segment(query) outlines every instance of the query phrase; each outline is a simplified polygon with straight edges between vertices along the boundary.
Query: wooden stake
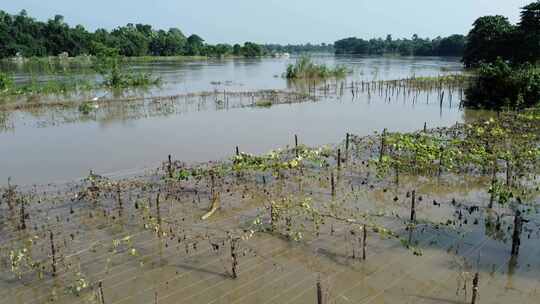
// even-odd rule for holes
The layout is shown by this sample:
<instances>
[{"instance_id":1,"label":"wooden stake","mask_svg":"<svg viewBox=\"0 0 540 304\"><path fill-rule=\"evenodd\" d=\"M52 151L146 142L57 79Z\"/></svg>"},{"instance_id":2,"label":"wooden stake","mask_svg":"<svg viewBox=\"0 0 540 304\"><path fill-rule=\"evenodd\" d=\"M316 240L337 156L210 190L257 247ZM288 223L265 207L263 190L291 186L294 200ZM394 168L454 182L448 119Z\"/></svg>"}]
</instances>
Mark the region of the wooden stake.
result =
<instances>
[{"instance_id":1,"label":"wooden stake","mask_svg":"<svg viewBox=\"0 0 540 304\"><path fill-rule=\"evenodd\" d=\"M387 130L385 127L381 136L381 140L380 151L379 161L382 161L383 155L384 157L385 149L385 138Z\"/></svg>"},{"instance_id":2,"label":"wooden stake","mask_svg":"<svg viewBox=\"0 0 540 304\"><path fill-rule=\"evenodd\" d=\"M102 282L101 280L98 284L99 291L101 304L105 304L104 294L103 291Z\"/></svg>"},{"instance_id":3,"label":"wooden stake","mask_svg":"<svg viewBox=\"0 0 540 304\"><path fill-rule=\"evenodd\" d=\"M232 269L232 278L235 279L238 277L237 269L238 265L237 247L238 239L232 238L231 241L231 249Z\"/></svg>"},{"instance_id":4,"label":"wooden stake","mask_svg":"<svg viewBox=\"0 0 540 304\"><path fill-rule=\"evenodd\" d=\"M365 262L366 259L366 255L367 241L367 228L365 224L363 226L363 233L362 250L362 258Z\"/></svg>"},{"instance_id":5,"label":"wooden stake","mask_svg":"<svg viewBox=\"0 0 540 304\"><path fill-rule=\"evenodd\" d=\"M25 206L25 200L23 199L21 199L20 220L20 230L25 230L26 228L26 224L25 219L26 221Z\"/></svg>"},{"instance_id":6,"label":"wooden stake","mask_svg":"<svg viewBox=\"0 0 540 304\"><path fill-rule=\"evenodd\" d=\"M120 184L117 184L117 195L118 209L119 207L118 214L119 218L123 217L122 216L123 210L123 204L121 199L121 195Z\"/></svg>"},{"instance_id":7,"label":"wooden stake","mask_svg":"<svg viewBox=\"0 0 540 304\"><path fill-rule=\"evenodd\" d=\"M54 236L52 230L49 231L50 241L51 252L52 264L52 276L55 277L57 272L56 265L56 250L54 242Z\"/></svg>"},{"instance_id":8,"label":"wooden stake","mask_svg":"<svg viewBox=\"0 0 540 304\"><path fill-rule=\"evenodd\" d=\"M471 303L474 304L476 304L477 296L478 298L479 282L479 274L477 271L476 273L473 280L473 288L472 299Z\"/></svg>"},{"instance_id":9,"label":"wooden stake","mask_svg":"<svg viewBox=\"0 0 540 304\"><path fill-rule=\"evenodd\" d=\"M274 208L274 202L271 202L270 207L270 212L271 228L272 232L275 232L277 227L278 215L275 209Z\"/></svg>"},{"instance_id":10,"label":"wooden stake","mask_svg":"<svg viewBox=\"0 0 540 304\"><path fill-rule=\"evenodd\" d=\"M350 134L348 133L346 133L346 155L348 155L349 148Z\"/></svg>"},{"instance_id":11,"label":"wooden stake","mask_svg":"<svg viewBox=\"0 0 540 304\"><path fill-rule=\"evenodd\" d=\"M492 172L491 185L491 189L489 207L490 209L494 207L493 206L495 198L495 194L494 189L497 182L497 164L496 159L493 164Z\"/></svg>"},{"instance_id":12,"label":"wooden stake","mask_svg":"<svg viewBox=\"0 0 540 304\"><path fill-rule=\"evenodd\" d=\"M438 177L440 178L442 174L443 166L443 158L444 148L441 146L439 149L439 160L438 173Z\"/></svg>"},{"instance_id":13,"label":"wooden stake","mask_svg":"<svg viewBox=\"0 0 540 304\"><path fill-rule=\"evenodd\" d=\"M295 139L295 152L297 159L299 155L298 144L298 137L295 133L294 137Z\"/></svg>"},{"instance_id":14,"label":"wooden stake","mask_svg":"<svg viewBox=\"0 0 540 304\"><path fill-rule=\"evenodd\" d=\"M511 187L511 164L509 160L506 160L506 183L508 187Z\"/></svg>"},{"instance_id":15,"label":"wooden stake","mask_svg":"<svg viewBox=\"0 0 540 304\"><path fill-rule=\"evenodd\" d=\"M161 237L162 225L162 221L160 211L160 193L159 191L156 197L156 212L158 224L158 237Z\"/></svg>"},{"instance_id":16,"label":"wooden stake","mask_svg":"<svg viewBox=\"0 0 540 304\"><path fill-rule=\"evenodd\" d=\"M331 193L332 197L335 197L335 187L334 174L335 173L331 172Z\"/></svg>"},{"instance_id":17,"label":"wooden stake","mask_svg":"<svg viewBox=\"0 0 540 304\"><path fill-rule=\"evenodd\" d=\"M212 199L214 197L215 187L215 176L213 171L210 171L211 183L211 195Z\"/></svg>"},{"instance_id":18,"label":"wooden stake","mask_svg":"<svg viewBox=\"0 0 540 304\"><path fill-rule=\"evenodd\" d=\"M415 199L416 194L416 192L414 189L412 192L411 201L411 205L410 220L411 224L414 224L416 221L416 216L415 203L416 197Z\"/></svg>"},{"instance_id":19,"label":"wooden stake","mask_svg":"<svg viewBox=\"0 0 540 304\"><path fill-rule=\"evenodd\" d=\"M169 153L168 158L168 168L169 178L173 179L172 164L172 157Z\"/></svg>"},{"instance_id":20,"label":"wooden stake","mask_svg":"<svg viewBox=\"0 0 540 304\"><path fill-rule=\"evenodd\" d=\"M319 304L323 304L323 297L322 286L319 278L316 284L317 294L317 303Z\"/></svg>"},{"instance_id":21,"label":"wooden stake","mask_svg":"<svg viewBox=\"0 0 540 304\"><path fill-rule=\"evenodd\" d=\"M514 224L514 230L512 238L512 248L511 252L512 256L517 256L519 255L519 251L521 240L521 236L523 224L523 220L521 216L521 211L517 210L515 215Z\"/></svg>"},{"instance_id":22,"label":"wooden stake","mask_svg":"<svg viewBox=\"0 0 540 304\"><path fill-rule=\"evenodd\" d=\"M16 186L12 186L11 183L11 177L8 177L8 181L7 198L7 202L10 212L13 212L14 207L15 189Z\"/></svg>"},{"instance_id":23,"label":"wooden stake","mask_svg":"<svg viewBox=\"0 0 540 304\"><path fill-rule=\"evenodd\" d=\"M337 165L339 171L341 168L341 149L338 149L337 152Z\"/></svg>"}]
</instances>

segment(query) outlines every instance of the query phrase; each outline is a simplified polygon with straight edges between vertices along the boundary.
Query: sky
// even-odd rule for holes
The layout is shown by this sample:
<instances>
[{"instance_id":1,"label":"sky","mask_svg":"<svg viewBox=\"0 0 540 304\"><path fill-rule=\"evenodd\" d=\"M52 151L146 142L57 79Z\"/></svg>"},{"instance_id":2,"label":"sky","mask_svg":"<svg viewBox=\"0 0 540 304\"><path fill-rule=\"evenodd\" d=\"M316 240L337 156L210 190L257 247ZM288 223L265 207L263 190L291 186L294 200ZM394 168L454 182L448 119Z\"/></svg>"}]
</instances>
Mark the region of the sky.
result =
<instances>
[{"instance_id":1,"label":"sky","mask_svg":"<svg viewBox=\"0 0 540 304\"><path fill-rule=\"evenodd\" d=\"M381 37L391 34L395 38L410 37L415 33L422 37L447 36L453 34L466 34L470 29L475 19L481 16L498 14L506 16L514 23L518 21L519 9L533 0L331 0L171 0L25 0L0 0L0 9L14 14L25 8L30 15L40 20L46 20L57 14L63 15L67 23L74 25L81 24L91 31L100 28L110 29L129 23L138 23L151 24L154 28L167 29L171 27L178 27L187 35L195 33L202 37L209 43L232 43L250 41L261 43L332 43L336 40L348 37L370 38Z\"/></svg>"}]
</instances>

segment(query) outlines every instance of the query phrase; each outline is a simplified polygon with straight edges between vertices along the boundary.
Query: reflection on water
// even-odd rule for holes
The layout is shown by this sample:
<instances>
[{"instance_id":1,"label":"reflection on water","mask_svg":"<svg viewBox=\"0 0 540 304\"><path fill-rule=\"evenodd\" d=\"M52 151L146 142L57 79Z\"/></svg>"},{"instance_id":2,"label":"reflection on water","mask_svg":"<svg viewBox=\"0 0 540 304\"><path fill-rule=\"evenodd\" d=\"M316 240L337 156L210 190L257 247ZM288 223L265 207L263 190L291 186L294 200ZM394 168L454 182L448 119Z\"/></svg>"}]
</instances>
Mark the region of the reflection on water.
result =
<instances>
[{"instance_id":1,"label":"reflection on water","mask_svg":"<svg viewBox=\"0 0 540 304\"><path fill-rule=\"evenodd\" d=\"M14 112L1 117L3 130L0 134L0 182L5 183L10 175L17 184L42 183L50 181L74 179L87 174L90 169L103 174L154 165L169 154L185 161L203 161L228 157L238 145L245 152L260 153L289 144L296 133L301 142L310 145L332 144L341 140L346 132L364 135L387 128L392 131L410 131L421 128L426 122L428 127L447 126L466 119L475 112L461 112L458 97L447 94L441 107L437 94L422 92L412 96L406 95L389 98L372 93L352 95L348 89L338 94L317 93L321 100L314 102L275 105L268 108L248 106L253 102L248 98L231 98L224 107L218 98L197 96L169 101L140 101L112 103L87 115L81 113L75 108L37 109ZM290 61L272 58L264 59L218 60L190 62L162 62L138 64L134 68L159 75L163 80L163 86L145 92L127 93L148 96L165 96L204 91L226 92L271 89L310 91L312 84L290 83L280 76ZM417 76L437 75L461 70L459 59L381 57L348 57L318 56L314 60L331 64L345 64L355 72L344 82L395 79ZM18 71L19 79L25 78L24 72ZM120 96L102 92L110 98Z\"/></svg>"}]
</instances>

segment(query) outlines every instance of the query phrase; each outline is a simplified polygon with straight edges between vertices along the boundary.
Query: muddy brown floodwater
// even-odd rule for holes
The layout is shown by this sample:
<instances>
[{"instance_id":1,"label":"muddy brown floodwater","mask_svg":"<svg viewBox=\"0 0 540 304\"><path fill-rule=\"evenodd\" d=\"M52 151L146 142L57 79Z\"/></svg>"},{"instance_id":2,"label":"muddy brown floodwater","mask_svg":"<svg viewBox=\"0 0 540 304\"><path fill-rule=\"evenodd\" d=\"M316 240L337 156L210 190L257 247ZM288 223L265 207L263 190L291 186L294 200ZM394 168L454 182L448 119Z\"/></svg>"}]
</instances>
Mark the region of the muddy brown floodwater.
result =
<instances>
[{"instance_id":1,"label":"muddy brown floodwater","mask_svg":"<svg viewBox=\"0 0 540 304\"><path fill-rule=\"evenodd\" d=\"M112 179L91 175L81 182L43 186L19 191L15 188L4 189L1 226L1 253L4 263L0 273L0 303L300 303L317 303L318 285L323 303L469 303L475 288L481 303L537 303L540 280L538 192L522 206L498 205L488 208L487 177L471 173L445 174L436 179L403 174L398 185L390 179L379 179L370 160L376 158L378 138L354 138L351 145L314 149L303 146L278 152L263 162L269 166L241 167L242 162L206 163L192 169L173 158L154 170L138 176ZM514 208L523 208L526 215L519 255L510 255ZM200 218L216 203L219 209L206 220ZM476 272L480 279L476 289L472 283ZM249 161L250 156L239 155Z\"/></svg>"},{"instance_id":2,"label":"muddy brown floodwater","mask_svg":"<svg viewBox=\"0 0 540 304\"><path fill-rule=\"evenodd\" d=\"M464 121L468 114L459 109L459 94L446 94L441 107L436 93L393 97L389 99L374 93L353 96L348 88L341 96L326 96L320 92L321 97L317 103L286 104L269 107L233 108L233 104L248 103L250 98L237 99L230 97L230 107L223 107L223 96L210 97L205 100L195 99L159 109L154 103L154 108L142 107L134 109L130 103L101 108L87 115L81 115L76 108L69 111L54 109L37 109L11 112L0 118L2 129L0 133L0 183L5 185L9 176L18 184L45 183L52 181L69 181L86 175L90 169L103 174L119 173L152 166L160 159L169 154L186 161L203 161L227 157L236 145L251 153L260 153L292 143L293 135L297 133L302 143L313 145L334 143L347 132L366 135L383 129L409 131L421 128L426 121L428 127L445 126ZM286 82L281 76L290 60L265 58L259 59L217 60L189 62L162 62L146 63L135 66L137 70L151 72L163 78L163 86L142 92L126 92L121 96L168 96L204 92L255 92L261 90L309 90L310 85ZM344 64L354 72L345 81L374 81L406 78L414 76L434 76L459 72L462 66L457 58L361 57L339 57L320 55L313 57L315 61L331 64ZM107 92L86 93L84 98L114 99L121 97ZM15 70L18 81L23 83L30 75L23 70ZM65 97L43 98L50 101L60 100Z\"/></svg>"},{"instance_id":3,"label":"muddy brown floodwater","mask_svg":"<svg viewBox=\"0 0 540 304\"><path fill-rule=\"evenodd\" d=\"M289 83L278 76L288 62L276 59L214 61L183 63L147 63L136 68L162 75L164 87L103 97L80 110L81 100L91 99L96 92L84 96L52 97L20 103L0 116L0 304L64 303L68 304L283 303L473 303L538 303L540 288L540 186L539 116L464 110L459 105L464 88L447 84L420 88L412 82L384 82L389 80L460 72L460 64L456 59L426 58L339 58L319 55L316 60L346 64L355 71L347 79L313 83ZM29 77L19 70L17 82ZM409 137L394 131L411 132Z\"/></svg>"}]
</instances>

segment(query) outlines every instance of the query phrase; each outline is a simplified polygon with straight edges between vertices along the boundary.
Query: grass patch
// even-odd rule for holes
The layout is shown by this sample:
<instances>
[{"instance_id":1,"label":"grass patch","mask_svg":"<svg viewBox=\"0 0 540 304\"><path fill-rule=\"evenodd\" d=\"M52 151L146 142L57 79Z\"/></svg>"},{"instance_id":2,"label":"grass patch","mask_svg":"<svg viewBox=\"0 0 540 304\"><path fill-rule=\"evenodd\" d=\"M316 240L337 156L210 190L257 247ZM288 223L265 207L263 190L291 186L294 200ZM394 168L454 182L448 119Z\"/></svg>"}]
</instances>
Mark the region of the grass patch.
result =
<instances>
[{"instance_id":1,"label":"grass patch","mask_svg":"<svg viewBox=\"0 0 540 304\"><path fill-rule=\"evenodd\" d=\"M13 81L12 79L8 74L0 72L0 92L5 92L9 90L13 85Z\"/></svg>"},{"instance_id":2,"label":"grass patch","mask_svg":"<svg viewBox=\"0 0 540 304\"><path fill-rule=\"evenodd\" d=\"M135 73L127 68L127 60L125 57L119 56L116 50L105 50L94 58L94 69L103 76L104 80L103 85L106 87L119 88L142 87L156 85L162 81L158 78L153 77L147 73Z\"/></svg>"},{"instance_id":3,"label":"grass patch","mask_svg":"<svg viewBox=\"0 0 540 304\"><path fill-rule=\"evenodd\" d=\"M450 75L444 75L428 77L414 77L410 78L410 82L414 84L418 84L420 86L430 85L435 84L456 86L468 83L471 77L465 74L452 74Z\"/></svg>"},{"instance_id":4,"label":"grass patch","mask_svg":"<svg viewBox=\"0 0 540 304\"><path fill-rule=\"evenodd\" d=\"M267 108L271 107L274 104L271 101L267 100L258 100L255 104L256 107Z\"/></svg>"},{"instance_id":5,"label":"grass patch","mask_svg":"<svg viewBox=\"0 0 540 304\"><path fill-rule=\"evenodd\" d=\"M30 64L34 65L30 70L34 70L36 65L53 79L43 82L37 81L33 75L30 83L21 85L16 85L11 75L0 72L0 95L7 96L36 95L42 95L65 94L107 88L124 89L129 88L154 86L160 84L161 79L153 76L147 73L139 73L131 71L127 67L125 59L118 56L104 56L100 57L93 57L92 69L102 75L104 81L100 84L71 74L68 69L64 69L62 73L57 73L55 65L50 65L48 59L34 59Z\"/></svg>"},{"instance_id":6,"label":"grass patch","mask_svg":"<svg viewBox=\"0 0 540 304\"><path fill-rule=\"evenodd\" d=\"M103 85L107 87L118 88L146 87L160 84L162 79L154 77L147 73L140 73L126 72L118 70L112 70L103 74L105 79Z\"/></svg>"},{"instance_id":7,"label":"grass patch","mask_svg":"<svg viewBox=\"0 0 540 304\"><path fill-rule=\"evenodd\" d=\"M285 76L288 79L313 79L317 78L321 79L332 78L341 78L346 76L350 71L346 67L342 66L337 66L333 68L329 67L324 64L317 64L312 61L311 57L304 55L297 59L296 64L290 64L287 68Z\"/></svg>"},{"instance_id":8,"label":"grass patch","mask_svg":"<svg viewBox=\"0 0 540 304\"><path fill-rule=\"evenodd\" d=\"M97 88L88 81L81 79L73 79L68 81L56 80L52 80L45 82L39 82L34 79L28 84L20 85L15 85L11 76L5 73L0 73L0 95L9 96L27 95L50 94L64 94L79 91L85 91Z\"/></svg>"},{"instance_id":9,"label":"grass patch","mask_svg":"<svg viewBox=\"0 0 540 304\"><path fill-rule=\"evenodd\" d=\"M79 106L78 111L84 114L88 114L93 111L93 110L97 108L96 105L91 102L84 102Z\"/></svg>"}]
</instances>

